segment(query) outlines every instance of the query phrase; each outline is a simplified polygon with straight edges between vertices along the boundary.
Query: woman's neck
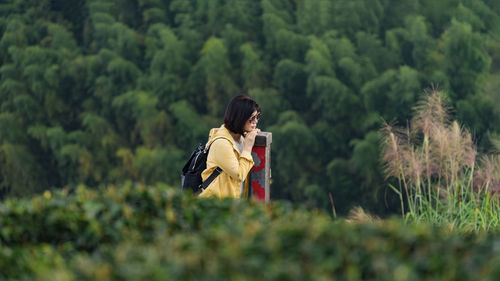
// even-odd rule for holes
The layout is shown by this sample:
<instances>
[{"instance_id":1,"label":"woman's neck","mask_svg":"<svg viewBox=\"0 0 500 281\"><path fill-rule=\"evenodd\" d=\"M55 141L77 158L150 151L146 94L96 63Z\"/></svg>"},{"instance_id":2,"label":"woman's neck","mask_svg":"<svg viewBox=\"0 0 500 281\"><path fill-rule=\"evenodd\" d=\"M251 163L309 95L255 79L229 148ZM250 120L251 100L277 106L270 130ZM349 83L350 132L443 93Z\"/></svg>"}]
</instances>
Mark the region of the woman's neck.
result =
<instances>
[{"instance_id":1,"label":"woman's neck","mask_svg":"<svg viewBox=\"0 0 500 281\"><path fill-rule=\"evenodd\" d=\"M230 131L229 132L235 141L240 141L241 135L241 134L234 133Z\"/></svg>"}]
</instances>

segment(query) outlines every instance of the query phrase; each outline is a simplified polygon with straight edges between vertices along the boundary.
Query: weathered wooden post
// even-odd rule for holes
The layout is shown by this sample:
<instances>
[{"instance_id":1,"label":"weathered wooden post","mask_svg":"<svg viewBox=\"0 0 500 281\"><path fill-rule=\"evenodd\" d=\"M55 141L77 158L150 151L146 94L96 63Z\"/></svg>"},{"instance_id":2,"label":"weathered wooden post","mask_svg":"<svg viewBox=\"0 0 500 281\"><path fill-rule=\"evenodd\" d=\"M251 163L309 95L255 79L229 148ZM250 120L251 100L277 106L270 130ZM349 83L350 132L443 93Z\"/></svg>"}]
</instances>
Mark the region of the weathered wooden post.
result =
<instances>
[{"instance_id":1,"label":"weathered wooden post","mask_svg":"<svg viewBox=\"0 0 500 281\"><path fill-rule=\"evenodd\" d=\"M260 132L256 137L253 149L252 150L252 156L255 164L251 171L249 176L250 178L251 185L245 189L248 198L254 197L261 201L266 202L270 201L271 162L271 154L272 132Z\"/></svg>"}]
</instances>

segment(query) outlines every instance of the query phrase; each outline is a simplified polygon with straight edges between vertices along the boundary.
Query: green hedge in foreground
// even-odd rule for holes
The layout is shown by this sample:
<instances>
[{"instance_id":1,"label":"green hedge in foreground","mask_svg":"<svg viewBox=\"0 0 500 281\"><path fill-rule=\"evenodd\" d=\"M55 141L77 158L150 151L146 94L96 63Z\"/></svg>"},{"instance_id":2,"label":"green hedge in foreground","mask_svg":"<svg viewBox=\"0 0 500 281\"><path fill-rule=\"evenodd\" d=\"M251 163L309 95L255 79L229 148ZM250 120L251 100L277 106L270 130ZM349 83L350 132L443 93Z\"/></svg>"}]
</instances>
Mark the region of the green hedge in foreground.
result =
<instances>
[{"instance_id":1,"label":"green hedge in foreground","mask_svg":"<svg viewBox=\"0 0 500 281\"><path fill-rule=\"evenodd\" d=\"M122 187L98 191L81 188L70 194L62 192L36 197L30 200L11 200L0 204L0 279L25 280L287 280L498 280L500 276L500 236L496 233L464 234L424 225L406 225L397 220L358 224L340 220L333 221L328 215L294 208L287 204L279 202L267 205L245 201L198 199L186 196L166 187L138 187L127 185Z\"/></svg>"}]
</instances>

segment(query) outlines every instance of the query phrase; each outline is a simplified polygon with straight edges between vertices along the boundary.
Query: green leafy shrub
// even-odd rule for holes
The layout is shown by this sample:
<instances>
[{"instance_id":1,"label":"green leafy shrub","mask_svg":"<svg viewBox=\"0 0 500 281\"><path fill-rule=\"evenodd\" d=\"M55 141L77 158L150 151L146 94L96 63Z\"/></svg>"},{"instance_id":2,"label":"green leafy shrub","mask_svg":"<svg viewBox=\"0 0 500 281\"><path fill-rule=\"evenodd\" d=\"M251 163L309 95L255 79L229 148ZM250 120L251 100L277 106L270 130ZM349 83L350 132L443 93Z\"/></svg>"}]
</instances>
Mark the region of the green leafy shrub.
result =
<instances>
[{"instance_id":1,"label":"green leafy shrub","mask_svg":"<svg viewBox=\"0 0 500 281\"><path fill-rule=\"evenodd\" d=\"M0 279L30 280L36 278L40 280L351 280L494 280L498 273L494 270L500 263L498 256L500 240L496 233L478 235L453 232L448 229L421 224L406 225L399 220L378 221L371 223L359 223L333 219L324 213L297 209L282 202L274 202L268 205L236 200L197 199L164 186L136 186L128 184L121 187L112 187L105 190L90 190L81 186L73 192L46 193L30 200L7 201L0 204Z\"/></svg>"}]
</instances>

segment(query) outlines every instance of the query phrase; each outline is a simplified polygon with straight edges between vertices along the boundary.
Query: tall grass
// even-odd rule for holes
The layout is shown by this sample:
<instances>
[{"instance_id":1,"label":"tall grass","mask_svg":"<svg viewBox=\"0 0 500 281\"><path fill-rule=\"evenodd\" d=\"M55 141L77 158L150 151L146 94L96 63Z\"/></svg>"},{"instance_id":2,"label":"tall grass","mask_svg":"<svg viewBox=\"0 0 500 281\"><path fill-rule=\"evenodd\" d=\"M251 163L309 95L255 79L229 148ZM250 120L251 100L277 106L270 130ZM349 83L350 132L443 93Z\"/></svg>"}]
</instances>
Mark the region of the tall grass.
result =
<instances>
[{"instance_id":1,"label":"tall grass","mask_svg":"<svg viewBox=\"0 0 500 281\"><path fill-rule=\"evenodd\" d=\"M445 102L445 97L442 92L433 90L427 93L426 97L416 106L414 117L406 127L398 127L386 124L382 130L383 134L382 157L385 167L386 177L396 179L397 185L389 185L392 190L397 193L400 199L402 216L409 222L428 222L436 224L444 224L460 230L476 232L496 228L500 223L500 202L497 194L500 190L500 156L492 154L479 157L470 132L456 121L450 120L448 107Z\"/></svg>"}]
</instances>

